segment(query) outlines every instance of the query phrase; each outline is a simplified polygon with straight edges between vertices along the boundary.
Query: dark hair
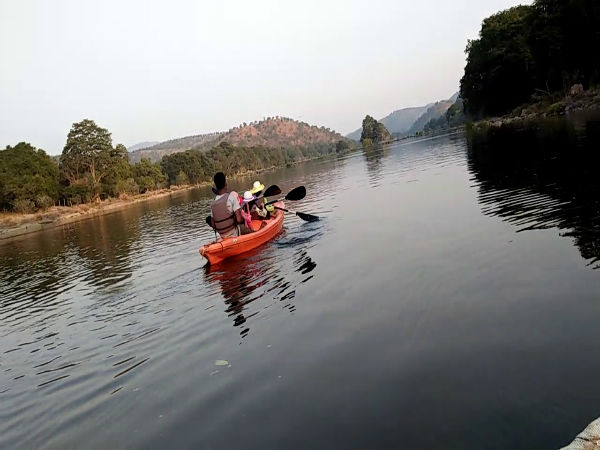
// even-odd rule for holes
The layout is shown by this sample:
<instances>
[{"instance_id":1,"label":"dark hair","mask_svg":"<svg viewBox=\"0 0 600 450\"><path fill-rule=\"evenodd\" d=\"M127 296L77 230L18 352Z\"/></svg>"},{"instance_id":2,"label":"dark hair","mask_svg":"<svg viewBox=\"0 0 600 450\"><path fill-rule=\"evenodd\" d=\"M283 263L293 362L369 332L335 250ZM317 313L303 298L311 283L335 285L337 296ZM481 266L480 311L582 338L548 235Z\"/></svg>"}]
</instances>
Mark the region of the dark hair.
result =
<instances>
[{"instance_id":1,"label":"dark hair","mask_svg":"<svg viewBox=\"0 0 600 450\"><path fill-rule=\"evenodd\" d=\"M213 179L215 186L217 190L220 190L224 188L226 184L226 178L224 173L223 172L219 172L214 175Z\"/></svg>"}]
</instances>

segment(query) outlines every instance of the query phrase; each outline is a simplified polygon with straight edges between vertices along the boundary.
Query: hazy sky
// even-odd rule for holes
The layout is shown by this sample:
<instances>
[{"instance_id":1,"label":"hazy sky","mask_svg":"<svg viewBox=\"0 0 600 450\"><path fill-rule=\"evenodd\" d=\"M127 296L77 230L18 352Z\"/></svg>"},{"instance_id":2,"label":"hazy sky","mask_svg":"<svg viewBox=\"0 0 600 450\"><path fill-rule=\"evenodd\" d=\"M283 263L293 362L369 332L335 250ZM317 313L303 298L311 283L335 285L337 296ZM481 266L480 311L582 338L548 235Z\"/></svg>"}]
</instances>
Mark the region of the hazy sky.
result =
<instances>
[{"instance_id":1,"label":"hazy sky","mask_svg":"<svg viewBox=\"0 0 600 450\"><path fill-rule=\"evenodd\" d=\"M113 142L129 145L148 140L164 140L187 135L226 130L237 125L277 114L328 127L345 134L359 127L366 113L378 118L402 107L417 106L448 97L456 91L465 63L464 49L468 38L476 38L483 18L499 10L527 1L505 0L287 1L248 0L232 1L120 1L0 0L0 149L24 140L55 155L61 152L72 123L88 118L112 132Z\"/></svg>"}]
</instances>

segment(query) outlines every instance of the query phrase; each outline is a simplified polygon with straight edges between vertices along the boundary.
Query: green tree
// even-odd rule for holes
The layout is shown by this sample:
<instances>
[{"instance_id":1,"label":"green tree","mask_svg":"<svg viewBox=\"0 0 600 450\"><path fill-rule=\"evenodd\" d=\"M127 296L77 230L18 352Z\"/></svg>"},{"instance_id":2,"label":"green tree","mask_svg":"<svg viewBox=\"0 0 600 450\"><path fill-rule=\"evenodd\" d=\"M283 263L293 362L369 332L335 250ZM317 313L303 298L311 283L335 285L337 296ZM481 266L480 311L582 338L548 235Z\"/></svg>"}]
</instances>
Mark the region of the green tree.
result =
<instances>
[{"instance_id":1,"label":"green tree","mask_svg":"<svg viewBox=\"0 0 600 450\"><path fill-rule=\"evenodd\" d=\"M70 185L83 184L82 179L87 180L87 186L92 194L92 199L98 199L101 191L101 183L111 172L111 152L113 152L111 135L107 130L96 125L93 120L86 119L73 125L67 137L67 141L60 158L60 172Z\"/></svg>"},{"instance_id":2,"label":"green tree","mask_svg":"<svg viewBox=\"0 0 600 450\"><path fill-rule=\"evenodd\" d=\"M35 148L28 143L20 142L15 147L7 146L5 150L0 151L0 208L12 210L16 204L27 205L32 207L44 208L50 206L58 200L58 168L55 162L43 150Z\"/></svg>"},{"instance_id":3,"label":"green tree","mask_svg":"<svg viewBox=\"0 0 600 450\"><path fill-rule=\"evenodd\" d=\"M517 105L527 101L533 90L532 80L534 60L527 42L532 7L528 6L516 6L488 17L483 22L478 39L469 41L466 48L467 62L464 75L461 80L461 93L466 111L475 117L502 114L512 109Z\"/></svg>"},{"instance_id":4,"label":"green tree","mask_svg":"<svg viewBox=\"0 0 600 450\"><path fill-rule=\"evenodd\" d=\"M461 80L461 95L466 113L475 118L505 114L516 107L540 96L551 99L551 94L566 94L573 83L582 83L585 89L600 83L600 59L596 55L600 42L600 3L596 0L535 0L531 6L517 6L497 13L484 20L478 38L467 43L467 62L464 75Z\"/></svg>"},{"instance_id":5,"label":"green tree","mask_svg":"<svg viewBox=\"0 0 600 450\"><path fill-rule=\"evenodd\" d=\"M176 178L175 183L177 185L185 185L189 184L189 180L188 177L185 172L181 171L180 171Z\"/></svg>"},{"instance_id":6,"label":"green tree","mask_svg":"<svg viewBox=\"0 0 600 450\"><path fill-rule=\"evenodd\" d=\"M132 173L135 181L142 190L152 190L163 187L165 185L167 180L165 174L162 172L161 167L158 163L153 163L148 159L143 158L140 162L136 163L132 168Z\"/></svg>"},{"instance_id":7,"label":"green tree","mask_svg":"<svg viewBox=\"0 0 600 450\"><path fill-rule=\"evenodd\" d=\"M129 156L126 147L122 144L118 144L110 152L109 172L108 173L103 181L103 191L112 196L118 197L122 192L131 193L131 183L122 183L131 178L131 166L129 162Z\"/></svg>"},{"instance_id":8,"label":"green tree","mask_svg":"<svg viewBox=\"0 0 600 450\"><path fill-rule=\"evenodd\" d=\"M336 144L336 152L341 153L348 150L350 147L349 143L347 141L343 140L339 140Z\"/></svg>"}]
</instances>

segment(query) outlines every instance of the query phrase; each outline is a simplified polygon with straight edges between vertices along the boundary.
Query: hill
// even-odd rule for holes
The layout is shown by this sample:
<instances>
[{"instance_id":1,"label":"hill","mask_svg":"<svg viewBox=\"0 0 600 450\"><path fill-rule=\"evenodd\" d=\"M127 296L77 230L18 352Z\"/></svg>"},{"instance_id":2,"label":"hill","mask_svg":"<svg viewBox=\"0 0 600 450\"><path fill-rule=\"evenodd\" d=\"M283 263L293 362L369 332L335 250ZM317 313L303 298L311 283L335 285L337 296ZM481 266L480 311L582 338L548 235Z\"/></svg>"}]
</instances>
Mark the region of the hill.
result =
<instances>
[{"instance_id":1,"label":"hill","mask_svg":"<svg viewBox=\"0 0 600 450\"><path fill-rule=\"evenodd\" d=\"M146 142L141 142L128 147L127 148L128 152L134 152L134 151L154 146L154 145L159 144L159 141L144 141Z\"/></svg>"},{"instance_id":2,"label":"hill","mask_svg":"<svg viewBox=\"0 0 600 450\"><path fill-rule=\"evenodd\" d=\"M383 123L387 129L392 134L405 134L411 127L414 123L433 103L424 106L399 109L379 120L379 122ZM347 138L355 140L359 140L362 132L362 127L347 135Z\"/></svg>"},{"instance_id":3,"label":"hill","mask_svg":"<svg viewBox=\"0 0 600 450\"><path fill-rule=\"evenodd\" d=\"M170 140L145 149L130 153L130 159L133 163L147 157L153 161L159 161L163 156L188 150L194 150L207 151L223 142L240 147L259 147L288 149L293 148L312 147L323 144L333 144L345 139L342 135L328 128L314 126L288 118L280 117L274 117L250 123L244 123L225 132L191 136Z\"/></svg>"},{"instance_id":4,"label":"hill","mask_svg":"<svg viewBox=\"0 0 600 450\"><path fill-rule=\"evenodd\" d=\"M129 158L132 163L138 162L143 158L147 158L154 162L160 161L163 156L192 149L203 149L208 150L213 142L215 142L225 133L219 132L204 134L190 136L168 140L149 147L134 151L130 153Z\"/></svg>"},{"instance_id":5,"label":"hill","mask_svg":"<svg viewBox=\"0 0 600 450\"><path fill-rule=\"evenodd\" d=\"M317 144L335 143L345 138L342 135L328 128L315 126L288 118L280 117L275 117L233 128L219 139L219 142L227 142L236 146L250 147L261 146L272 148L307 147Z\"/></svg>"},{"instance_id":6,"label":"hill","mask_svg":"<svg viewBox=\"0 0 600 450\"><path fill-rule=\"evenodd\" d=\"M455 103L456 99L454 94L450 99L446 100L442 100L435 103L428 108L413 124L408 131L407 134L414 134L423 130L426 124L431 121L439 118L444 115L451 106Z\"/></svg>"}]
</instances>

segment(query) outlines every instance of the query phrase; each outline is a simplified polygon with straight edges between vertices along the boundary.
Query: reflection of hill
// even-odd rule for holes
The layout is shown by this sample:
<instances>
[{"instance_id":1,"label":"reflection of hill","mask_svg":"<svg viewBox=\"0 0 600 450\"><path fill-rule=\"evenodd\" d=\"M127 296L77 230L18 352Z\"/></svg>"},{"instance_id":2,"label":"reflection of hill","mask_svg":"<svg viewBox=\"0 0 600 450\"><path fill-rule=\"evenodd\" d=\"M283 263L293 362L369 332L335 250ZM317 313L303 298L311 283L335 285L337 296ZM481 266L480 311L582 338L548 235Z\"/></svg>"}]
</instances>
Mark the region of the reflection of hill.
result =
<instances>
[{"instance_id":1,"label":"reflection of hill","mask_svg":"<svg viewBox=\"0 0 600 450\"><path fill-rule=\"evenodd\" d=\"M600 158L600 121L596 119L575 117L570 120L557 119L517 125L505 125L499 128L477 129L468 135L469 147L468 157L470 171L474 174L480 189L479 200L485 214L501 217L519 227L519 231L555 227L566 231L564 235L571 236L584 258L589 260L596 269L600 260L600 180L598 173Z\"/></svg>"}]
</instances>

